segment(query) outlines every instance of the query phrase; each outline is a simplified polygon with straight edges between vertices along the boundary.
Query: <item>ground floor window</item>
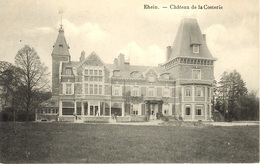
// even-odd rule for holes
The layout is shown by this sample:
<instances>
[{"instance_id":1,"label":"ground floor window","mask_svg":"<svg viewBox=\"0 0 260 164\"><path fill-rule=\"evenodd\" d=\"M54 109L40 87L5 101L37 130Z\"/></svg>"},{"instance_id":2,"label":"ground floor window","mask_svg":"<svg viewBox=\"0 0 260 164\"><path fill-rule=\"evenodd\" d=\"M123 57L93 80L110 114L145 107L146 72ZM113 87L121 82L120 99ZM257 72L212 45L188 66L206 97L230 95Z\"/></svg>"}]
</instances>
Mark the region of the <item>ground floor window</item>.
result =
<instances>
[{"instance_id":1,"label":"ground floor window","mask_svg":"<svg viewBox=\"0 0 260 164\"><path fill-rule=\"evenodd\" d=\"M58 109L56 108L50 108L48 109L41 109L37 111L37 113L46 114L57 114L58 113Z\"/></svg>"},{"instance_id":2,"label":"ground floor window","mask_svg":"<svg viewBox=\"0 0 260 164\"><path fill-rule=\"evenodd\" d=\"M196 110L196 115L202 115L201 112L202 112L200 108Z\"/></svg>"},{"instance_id":3,"label":"ground floor window","mask_svg":"<svg viewBox=\"0 0 260 164\"><path fill-rule=\"evenodd\" d=\"M169 115L169 104L163 104L163 115Z\"/></svg>"},{"instance_id":4,"label":"ground floor window","mask_svg":"<svg viewBox=\"0 0 260 164\"><path fill-rule=\"evenodd\" d=\"M98 105L94 105L90 104L90 109L89 107L90 112L90 116L99 116L100 114L98 110Z\"/></svg>"},{"instance_id":5,"label":"ground floor window","mask_svg":"<svg viewBox=\"0 0 260 164\"><path fill-rule=\"evenodd\" d=\"M81 102L76 102L76 113L77 115L81 115Z\"/></svg>"},{"instance_id":6,"label":"ground floor window","mask_svg":"<svg viewBox=\"0 0 260 164\"><path fill-rule=\"evenodd\" d=\"M204 106L202 105L196 105L196 115L200 116L203 115Z\"/></svg>"},{"instance_id":7,"label":"ground floor window","mask_svg":"<svg viewBox=\"0 0 260 164\"><path fill-rule=\"evenodd\" d=\"M107 102L100 102L100 116L109 116L110 114L110 104Z\"/></svg>"},{"instance_id":8,"label":"ground floor window","mask_svg":"<svg viewBox=\"0 0 260 164\"><path fill-rule=\"evenodd\" d=\"M132 105L133 107L133 113L134 115L138 115L138 104L134 104Z\"/></svg>"},{"instance_id":9,"label":"ground floor window","mask_svg":"<svg viewBox=\"0 0 260 164\"><path fill-rule=\"evenodd\" d=\"M191 107L190 106L186 106L185 109L185 115L191 115Z\"/></svg>"},{"instance_id":10,"label":"ground floor window","mask_svg":"<svg viewBox=\"0 0 260 164\"><path fill-rule=\"evenodd\" d=\"M122 103L120 102L112 102L111 105L111 114L118 116L122 116Z\"/></svg>"},{"instance_id":11,"label":"ground floor window","mask_svg":"<svg viewBox=\"0 0 260 164\"><path fill-rule=\"evenodd\" d=\"M62 102L62 115L73 115L74 113L74 102Z\"/></svg>"},{"instance_id":12,"label":"ground floor window","mask_svg":"<svg viewBox=\"0 0 260 164\"><path fill-rule=\"evenodd\" d=\"M84 115L88 115L88 102L83 102L84 112L83 111Z\"/></svg>"}]
</instances>

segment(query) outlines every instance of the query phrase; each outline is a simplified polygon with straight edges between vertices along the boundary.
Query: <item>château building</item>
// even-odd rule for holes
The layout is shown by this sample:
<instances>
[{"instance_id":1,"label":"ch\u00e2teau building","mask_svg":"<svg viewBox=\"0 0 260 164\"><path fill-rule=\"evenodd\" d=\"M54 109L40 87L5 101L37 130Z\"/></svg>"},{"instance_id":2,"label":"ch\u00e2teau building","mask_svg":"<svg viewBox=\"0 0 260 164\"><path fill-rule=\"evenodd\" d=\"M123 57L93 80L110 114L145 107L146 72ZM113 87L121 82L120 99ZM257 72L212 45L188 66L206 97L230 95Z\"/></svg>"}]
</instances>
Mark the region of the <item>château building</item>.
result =
<instances>
[{"instance_id":1,"label":"ch\u00e2teau building","mask_svg":"<svg viewBox=\"0 0 260 164\"><path fill-rule=\"evenodd\" d=\"M52 55L52 97L46 104L46 108L39 110L36 119L39 120L46 118L50 120L56 118L60 121L74 121L77 119L84 121L102 121L106 122L113 116L117 116L118 121L148 121L161 117L170 117L187 121L211 121L212 100L212 86L214 78L214 61L216 60L211 54L206 43L206 35L202 34L196 19L183 19L180 24L179 28L172 46L166 47L166 62L155 67L139 65L131 65L130 62L125 60L125 56L121 54L115 59L113 64L109 64L104 61L94 52L88 55L83 51L78 61L71 61L70 48L66 41L63 27L60 28L56 42L53 47Z\"/></svg>"}]
</instances>

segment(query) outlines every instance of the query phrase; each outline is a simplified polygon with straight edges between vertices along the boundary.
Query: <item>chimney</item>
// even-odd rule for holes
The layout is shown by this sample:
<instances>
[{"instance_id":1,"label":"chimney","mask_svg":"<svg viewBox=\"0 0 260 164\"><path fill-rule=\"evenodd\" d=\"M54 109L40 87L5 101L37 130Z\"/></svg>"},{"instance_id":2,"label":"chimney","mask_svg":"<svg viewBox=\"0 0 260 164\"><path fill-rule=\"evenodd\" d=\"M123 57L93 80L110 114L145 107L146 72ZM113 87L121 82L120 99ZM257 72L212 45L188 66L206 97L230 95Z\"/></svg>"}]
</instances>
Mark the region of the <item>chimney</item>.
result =
<instances>
[{"instance_id":1,"label":"chimney","mask_svg":"<svg viewBox=\"0 0 260 164\"><path fill-rule=\"evenodd\" d=\"M120 70L124 70L125 57L123 53L122 55L121 52L118 57L118 65Z\"/></svg>"},{"instance_id":2,"label":"chimney","mask_svg":"<svg viewBox=\"0 0 260 164\"><path fill-rule=\"evenodd\" d=\"M117 67L118 65L118 59L116 57L114 60L114 63Z\"/></svg>"},{"instance_id":3,"label":"chimney","mask_svg":"<svg viewBox=\"0 0 260 164\"><path fill-rule=\"evenodd\" d=\"M80 62L84 60L85 58L85 52L83 51L82 50L80 58Z\"/></svg>"},{"instance_id":4,"label":"chimney","mask_svg":"<svg viewBox=\"0 0 260 164\"><path fill-rule=\"evenodd\" d=\"M202 34L203 39L206 43L206 34Z\"/></svg>"},{"instance_id":5,"label":"chimney","mask_svg":"<svg viewBox=\"0 0 260 164\"><path fill-rule=\"evenodd\" d=\"M166 49L166 60L168 61L170 59L171 51L172 51L171 46L167 46Z\"/></svg>"}]
</instances>

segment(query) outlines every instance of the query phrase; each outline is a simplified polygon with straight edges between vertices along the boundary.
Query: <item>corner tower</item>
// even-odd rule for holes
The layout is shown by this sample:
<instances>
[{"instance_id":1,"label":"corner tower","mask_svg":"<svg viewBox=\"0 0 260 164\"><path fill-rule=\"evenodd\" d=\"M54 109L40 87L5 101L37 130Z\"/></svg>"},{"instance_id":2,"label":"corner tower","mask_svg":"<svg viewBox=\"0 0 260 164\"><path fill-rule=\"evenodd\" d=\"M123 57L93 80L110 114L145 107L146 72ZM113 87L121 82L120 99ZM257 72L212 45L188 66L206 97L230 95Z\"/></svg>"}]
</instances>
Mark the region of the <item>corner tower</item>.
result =
<instances>
[{"instance_id":1,"label":"corner tower","mask_svg":"<svg viewBox=\"0 0 260 164\"><path fill-rule=\"evenodd\" d=\"M213 82L214 78L214 61L216 60L211 54L206 43L206 35L201 33L200 28L196 19L183 19L181 22L172 47L167 47L167 60L164 66L167 71L173 74L173 75L176 80L176 94L179 98L178 99L176 108L176 112L186 120L211 120L211 109L212 87Z\"/></svg>"},{"instance_id":2,"label":"corner tower","mask_svg":"<svg viewBox=\"0 0 260 164\"><path fill-rule=\"evenodd\" d=\"M64 34L64 30L61 25L61 27L59 29L59 33L56 41L54 45L53 46L53 50L51 55L52 57L52 94L53 96L57 96L59 95L59 91L60 73L61 70L60 70L62 62L70 62L70 58L69 47L66 41Z\"/></svg>"},{"instance_id":3,"label":"corner tower","mask_svg":"<svg viewBox=\"0 0 260 164\"><path fill-rule=\"evenodd\" d=\"M181 22L172 47L167 47L167 60L164 65L167 70L173 69L173 74L176 79L192 79L192 72L187 70L193 68L197 70L199 66L207 69L207 71L203 69L201 73L205 73L207 72L210 74L207 76L200 76L201 80L205 79L206 80L214 80L213 71L213 64L216 59L212 56L207 46L206 41L206 35L201 33L200 28L196 19L190 19L184 18Z\"/></svg>"}]
</instances>

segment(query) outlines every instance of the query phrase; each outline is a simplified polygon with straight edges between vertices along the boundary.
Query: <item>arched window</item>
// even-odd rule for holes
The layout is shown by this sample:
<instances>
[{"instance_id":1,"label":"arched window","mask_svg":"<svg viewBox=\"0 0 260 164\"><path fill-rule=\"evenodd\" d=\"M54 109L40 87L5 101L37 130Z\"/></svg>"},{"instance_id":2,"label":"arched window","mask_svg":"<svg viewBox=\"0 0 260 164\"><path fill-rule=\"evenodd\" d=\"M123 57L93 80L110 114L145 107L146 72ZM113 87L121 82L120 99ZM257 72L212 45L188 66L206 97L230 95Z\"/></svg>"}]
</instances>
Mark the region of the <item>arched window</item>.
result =
<instances>
[{"instance_id":1,"label":"arched window","mask_svg":"<svg viewBox=\"0 0 260 164\"><path fill-rule=\"evenodd\" d=\"M190 88L187 88L185 91L185 95L186 97L190 97L191 96L191 92Z\"/></svg>"}]
</instances>

